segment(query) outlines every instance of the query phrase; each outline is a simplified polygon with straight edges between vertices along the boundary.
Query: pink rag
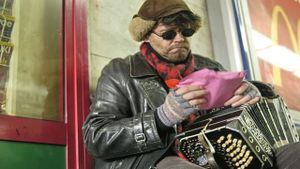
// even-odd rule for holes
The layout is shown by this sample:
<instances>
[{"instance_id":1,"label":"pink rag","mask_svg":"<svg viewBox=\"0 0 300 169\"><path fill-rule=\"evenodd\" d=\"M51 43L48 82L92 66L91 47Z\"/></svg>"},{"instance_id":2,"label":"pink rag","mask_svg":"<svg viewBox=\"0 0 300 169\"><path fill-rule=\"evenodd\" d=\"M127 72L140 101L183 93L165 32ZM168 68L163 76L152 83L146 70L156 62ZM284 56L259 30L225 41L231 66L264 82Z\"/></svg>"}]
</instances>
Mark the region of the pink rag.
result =
<instances>
[{"instance_id":1,"label":"pink rag","mask_svg":"<svg viewBox=\"0 0 300 169\"><path fill-rule=\"evenodd\" d=\"M207 103L203 105L203 109L207 109L223 107L225 102L231 98L234 94L235 90L240 86L242 81L245 76L245 71L235 72L225 72L210 70L205 68L198 71L194 72L191 74L182 79L177 86L178 87L182 87L188 85L199 85L203 87L207 90L208 90L208 94L204 97L207 101Z\"/></svg>"}]
</instances>

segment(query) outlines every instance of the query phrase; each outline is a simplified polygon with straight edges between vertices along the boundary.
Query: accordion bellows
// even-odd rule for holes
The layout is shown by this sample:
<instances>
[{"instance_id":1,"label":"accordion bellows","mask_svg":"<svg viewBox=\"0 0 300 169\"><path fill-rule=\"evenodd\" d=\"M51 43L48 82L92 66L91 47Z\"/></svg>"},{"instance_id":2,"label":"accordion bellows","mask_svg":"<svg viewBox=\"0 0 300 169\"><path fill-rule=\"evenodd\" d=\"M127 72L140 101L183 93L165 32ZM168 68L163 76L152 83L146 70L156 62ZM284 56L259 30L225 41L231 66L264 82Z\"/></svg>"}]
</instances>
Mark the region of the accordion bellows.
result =
<instances>
[{"instance_id":1,"label":"accordion bellows","mask_svg":"<svg viewBox=\"0 0 300 169\"><path fill-rule=\"evenodd\" d=\"M298 142L299 137L293 121L290 115L287 107L281 97L275 93L269 86L259 82L253 82L260 90L263 97L258 103L251 105L246 105L235 108L223 108L216 110L205 116L200 117L191 124L183 127L183 132L177 134L178 149L186 159L196 164L205 168L218 169L265 169L274 167L274 154L278 148L289 143Z\"/></svg>"}]
</instances>

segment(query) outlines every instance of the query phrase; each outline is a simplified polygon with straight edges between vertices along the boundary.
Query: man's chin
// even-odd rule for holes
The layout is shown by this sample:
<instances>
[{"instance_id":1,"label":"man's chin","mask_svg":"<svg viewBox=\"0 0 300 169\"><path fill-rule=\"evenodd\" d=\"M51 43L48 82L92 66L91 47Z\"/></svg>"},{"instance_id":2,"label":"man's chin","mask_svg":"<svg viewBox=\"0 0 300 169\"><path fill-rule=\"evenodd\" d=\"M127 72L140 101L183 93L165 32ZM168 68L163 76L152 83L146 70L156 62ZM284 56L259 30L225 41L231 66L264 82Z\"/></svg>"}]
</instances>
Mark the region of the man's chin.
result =
<instances>
[{"instance_id":1,"label":"man's chin","mask_svg":"<svg viewBox=\"0 0 300 169\"><path fill-rule=\"evenodd\" d=\"M188 53L179 53L181 54L175 53L177 54L170 55L168 58L169 61L176 62L180 62L185 61L188 56Z\"/></svg>"}]
</instances>

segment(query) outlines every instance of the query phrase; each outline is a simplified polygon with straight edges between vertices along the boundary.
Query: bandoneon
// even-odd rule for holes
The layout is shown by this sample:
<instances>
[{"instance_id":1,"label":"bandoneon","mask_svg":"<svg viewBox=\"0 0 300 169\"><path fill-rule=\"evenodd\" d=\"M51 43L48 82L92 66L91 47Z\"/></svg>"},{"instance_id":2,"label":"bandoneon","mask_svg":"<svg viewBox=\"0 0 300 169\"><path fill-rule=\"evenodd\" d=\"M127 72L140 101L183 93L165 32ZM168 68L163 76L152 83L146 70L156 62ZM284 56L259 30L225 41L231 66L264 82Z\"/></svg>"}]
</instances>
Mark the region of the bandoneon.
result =
<instances>
[{"instance_id":1,"label":"bandoneon","mask_svg":"<svg viewBox=\"0 0 300 169\"><path fill-rule=\"evenodd\" d=\"M287 107L281 97L273 92L272 88L259 82L253 82L261 91L263 97L258 103L251 105L246 105L235 108L222 108L214 111L205 116L200 117L190 124L183 127L183 132L177 134L177 149L186 159L196 164L205 168L218 169L262 169L273 168L274 164L274 154L278 148L287 144L299 141L299 137L293 121L290 115Z\"/></svg>"}]
</instances>

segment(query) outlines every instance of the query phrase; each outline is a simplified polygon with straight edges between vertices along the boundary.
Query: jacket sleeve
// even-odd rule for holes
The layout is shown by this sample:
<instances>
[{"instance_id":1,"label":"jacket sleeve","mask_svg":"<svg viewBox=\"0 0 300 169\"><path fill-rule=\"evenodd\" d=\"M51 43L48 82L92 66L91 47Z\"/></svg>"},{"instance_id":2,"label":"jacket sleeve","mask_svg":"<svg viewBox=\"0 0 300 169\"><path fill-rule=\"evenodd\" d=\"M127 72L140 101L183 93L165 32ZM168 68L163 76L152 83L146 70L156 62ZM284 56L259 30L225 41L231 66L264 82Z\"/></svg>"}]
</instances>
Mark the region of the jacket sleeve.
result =
<instances>
[{"instance_id":1,"label":"jacket sleeve","mask_svg":"<svg viewBox=\"0 0 300 169\"><path fill-rule=\"evenodd\" d=\"M106 66L103 70L101 76L98 81L96 92L90 108L90 112L82 128L85 146L91 155L105 159L109 159L142 153L165 147L166 143L163 142L158 133L155 121L154 110L144 112L134 113L136 107L130 98L131 97L135 97L128 93L128 77L119 77L122 76L127 76L122 73L117 73L119 72L118 68L112 68L112 66Z\"/></svg>"}]
</instances>

